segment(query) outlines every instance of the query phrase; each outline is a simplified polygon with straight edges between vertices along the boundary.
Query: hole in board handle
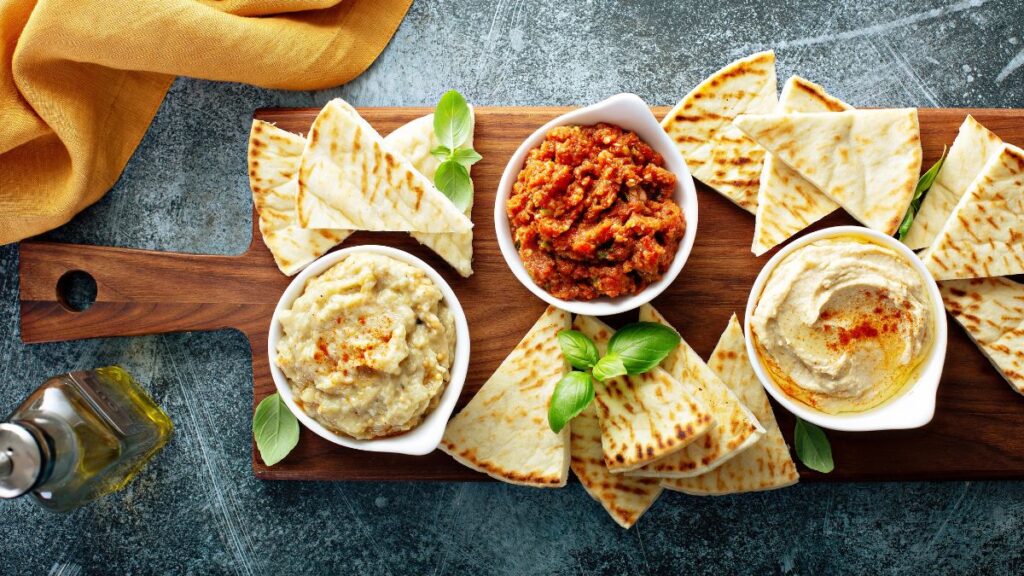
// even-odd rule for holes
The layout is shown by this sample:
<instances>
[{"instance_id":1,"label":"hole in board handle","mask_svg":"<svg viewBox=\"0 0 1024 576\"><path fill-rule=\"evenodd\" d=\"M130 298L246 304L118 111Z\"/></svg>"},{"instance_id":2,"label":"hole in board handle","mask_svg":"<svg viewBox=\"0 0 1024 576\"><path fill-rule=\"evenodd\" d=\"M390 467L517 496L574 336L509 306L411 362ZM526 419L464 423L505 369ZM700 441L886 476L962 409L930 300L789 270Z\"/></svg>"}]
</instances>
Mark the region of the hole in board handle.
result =
<instances>
[{"instance_id":1,"label":"hole in board handle","mask_svg":"<svg viewBox=\"0 0 1024 576\"><path fill-rule=\"evenodd\" d=\"M71 312L82 312L90 308L97 298L97 285L95 279L85 271L79 270L73 270L67 272L60 277L56 286L56 292L57 298L62 307Z\"/></svg>"}]
</instances>

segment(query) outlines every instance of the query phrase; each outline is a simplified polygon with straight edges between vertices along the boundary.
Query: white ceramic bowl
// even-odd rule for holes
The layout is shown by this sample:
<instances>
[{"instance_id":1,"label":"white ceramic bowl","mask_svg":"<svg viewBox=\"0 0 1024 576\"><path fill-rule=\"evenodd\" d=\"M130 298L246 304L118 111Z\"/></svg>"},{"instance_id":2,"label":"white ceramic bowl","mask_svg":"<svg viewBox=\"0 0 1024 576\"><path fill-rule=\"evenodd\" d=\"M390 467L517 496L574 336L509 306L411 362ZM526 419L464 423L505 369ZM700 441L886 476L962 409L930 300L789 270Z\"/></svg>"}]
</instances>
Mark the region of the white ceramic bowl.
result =
<instances>
[{"instance_id":1,"label":"white ceramic bowl","mask_svg":"<svg viewBox=\"0 0 1024 576\"><path fill-rule=\"evenodd\" d=\"M496 233L502 254L516 278L535 295L550 304L572 313L597 316L616 314L632 310L654 299L676 279L689 255L696 236L698 219L696 194L693 180L685 162L672 140L662 128L646 103L638 95L625 93L613 96L599 103L561 115L539 128L521 144L506 166L496 195L494 217ZM601 122L610 123L634 132L664 158L666 168L678 177L674 198L683 210L686 228L673 262L662 278L637 294L615 298L603 297L591 301L563 300L555 297L537 285L526 270L514 245L506 210L506 204L518 175L530 150L541 144L550 128L565 125L593 125Z\"/></svg>"},{"instance_id":2,"label":"white ceramic bowl","mask_svg":"<svg viewBox=\"0 0 1024 576\"><path fill-rule=\"evenodd\" d=\"M945 312L937 285L916 254L896 239L866 228L857 226L840 226L821 230L797 239L781 250L767 262L756 279L750 294L745 314L745 344L754 371L766 390L781 405L799 418L824 428L842 431L868 431L917 428L926 425L934 415L937 391L945 359L947 343L947 328ZM898 396L879 406L863 412L838 415L827 414L790 397L779 388L767 372L754 344L751 327L751 317L767 280L777 265L792 252L817 240L851 234L866 237L901 254L924 279L932 308L935 341L914 382L907 384Z\"/></svg>"},{"instance_id":3,"label":"white ceramic bowl","mask_svg":"<svg viewBox=\"0 0 1024 576\"><path fill-rule=\"evenodd\" d=\"M422 455L433 451L439 444L452 411L464 385L470 356L470 339L467 321L463 310L452 289L438 273L423 261L403 251L375 244L349 247L327 254L308 266L293 279L279 300L271 321L268 340L268 350L271 374L278 392L290 410L303 425L319 436L336 444L355 449L374 452L387 452L412 455ZM280 314L291 307L293 303L302 293L309 279L322 273L348 256L357 253L372 253L387 256L421 269L442 292L445 302L453 314L455 320L456 342L450 380L437 406L417 427L400 435L372 440L359 440L330 431L304 412L294 401L292 391L285 375L277 366L277 345L282 335Z\"/></svg>"}]
</instances>

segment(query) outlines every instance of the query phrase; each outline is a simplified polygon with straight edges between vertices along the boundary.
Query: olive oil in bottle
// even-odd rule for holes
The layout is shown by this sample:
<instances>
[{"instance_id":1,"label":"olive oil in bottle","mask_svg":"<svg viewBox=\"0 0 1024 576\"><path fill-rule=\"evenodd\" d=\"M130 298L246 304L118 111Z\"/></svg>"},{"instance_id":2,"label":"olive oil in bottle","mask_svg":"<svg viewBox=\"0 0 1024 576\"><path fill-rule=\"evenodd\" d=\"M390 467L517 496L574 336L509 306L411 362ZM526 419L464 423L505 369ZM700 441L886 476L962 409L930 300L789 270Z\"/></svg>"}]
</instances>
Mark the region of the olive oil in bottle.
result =
<instances>
[{"instance_id":1,"label":"olive oil in bottle","mask_svg":"<svg viewBox=\"0 0 1024 576\"><path fill-rule=\"evenodd\" d=\"M0 498L13 498L31 492L38 503L52 510L65 511L123 488L166 443L174 427L166 414L126 371L118 367L108 367L91 371L70 373L51 378L29 396L0 426Z\"/></svg>"}]
</instances>

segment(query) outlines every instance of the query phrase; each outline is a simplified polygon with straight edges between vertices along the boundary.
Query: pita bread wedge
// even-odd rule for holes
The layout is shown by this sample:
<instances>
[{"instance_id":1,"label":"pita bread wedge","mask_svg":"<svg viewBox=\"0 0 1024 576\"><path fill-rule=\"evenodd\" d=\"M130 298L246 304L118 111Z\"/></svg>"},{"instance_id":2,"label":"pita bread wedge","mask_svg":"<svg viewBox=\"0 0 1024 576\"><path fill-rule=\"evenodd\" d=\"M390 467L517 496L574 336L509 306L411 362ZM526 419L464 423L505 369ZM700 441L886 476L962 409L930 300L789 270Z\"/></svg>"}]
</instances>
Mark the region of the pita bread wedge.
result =
<instances>
[{"instance_id":1,"label":"pita bread wedge","mask_svg":"<svg viewBox=\"0 0 1024 576\"><path fill-rule=\"evenodd\" d=\"M757 443L765 431L757 419L685 341L681 341L679 346L660 365L674 378L693 387L695 398L706 406L717 425L699 439L677 452L631 472L627 475L664 478L693 477L713 470ZM641 307L639 315L641 321L655 322L671 327L665 318L648 304Z\"/></svg>"},{"instance_id":2,"label":"pita bread wedge","mask_svg":"<svg viewBox=\"0 0 1024 576\"><path fill-rule=\"evenodd\" d=\"M990 158L1001 150L1003 142L998 136L988 130L969 114L960 127L957 136L950 148L946 158L930 189L922 202L904 242L909 247L915 250L925 248L930 245L952 212L959 200Z\"/></svg>"},{"instance_id":3,"label":"pita bread wedge","mask_svg":"<svg viewBox=\"0 0 1024 576\"><path fill-rule=\"evenodd\" d=\"M430 114L412 121L400 127L384 138L384 142L396 153L410 161L416 170L432 181L440 162L429 152L441 144L434 133L433 122L434 115ZM469 231L458 233L438 233L410 232L413 237L442 257L463 277L472 276L472 248L473 232ZM472 126L467 141L459 144L472 147L473 131ZM463 213L467 217L471 216L472 202Z\"/></svg>"},{"instance_id":4,"label":"pita bread wedge","mask_svg":"<svg viewBox=\"0 0 1024 576\"><path fill-rule=\"evenodd\" d=\"M298 225L296 211L297 176L305 139L301 136L284 131L269 123L254 119L251 129L248 148L248 170L254 205L258 213L260 232L278 267L284 275L291 276L344 240L352 232L342 229L303 229Z\"/></svg>"},{"instance_id":5,"label":"pita bread wedge","mask_svg":"<svg viewBox=\"0 0 1024 576\"><path fill-rule=\"evenodd\" d=\"M760 174L765 151L732 125L732 121L737 115L747 113L769 113L774 110L777 100L777 82L774 51L766 51L737 60L713 74L686 95L663 119L662 126L679 148L693 176L749 212L755 212Z\"/></svg>"},{"instance_id":6,"label":"pita bread wedge","mask_svg":"<svg viewBox=\"0 0 1024 576\"><path fill-rule=\"evenodd\" d=\"M638 478L612 473L608 470L603 457L601 428L596 409L593 403L571 421L571 468L589 495L604 507L611 517L621 526L628 529L640 518L659 496L662 491L658 478Z\"/></svg>"},{"instance_id":7,"label":"pita bread wedge","mask_svg":"<svg viewBox=\"0 0 1024 576\"><path fill-rule=\"evenodd\" d=\"M784 163L769 154L765 158L760 180L752 251L758 257L837 209L838 205L817 188ZM797 76L788 79L780 95L776 113L838 112L853 109L848 104L826 93L823 87Z\"/></svg>"},{"instance_id":8,"label":"pita bread wedge","mask_svg":"<svg viewBox=\"0 0 1024 576\"><path fill-rule=\"evenodd\" d=\"M1002 150L991 158L960 199L951 215L938 233L933 243L920 257L936 280L945 280L1013 275L1024 273L1024 150L1005 143Z\"/></svg>"},{"instance_id":9,"label":"pita bread wedge","mask_svg":"<svg viewBox=\"0 0 1024 576\"><path fill-rule=\"evenodd\" d=\"M570 314L550 306L542 316L462 411L449 422L439 448L462 464L499 480L515 484L548 488L563 487L567 481L570 453L569 425L559 433L552 432L547 422L548 402L555 385L568 370L557 337L558 332L570 327Z\"/></svg>"},{"instance_id":10,"label":"pita bread wedge","mask_svg":"<svg viewBox=\"0 0 1024 576\"><path fill-rule=\"evenodd\" d=\"M611 472L618 473L634 470L682 449L712 428L714 422L708 410L678 381L673 378L664 370L657 367L644 374L614 378L604 382L595 381L595 400L602 430L602 446L606 465ZM603 354L614 331L602 322L592 317L577 315L572 325L594 341Z\"/></svg>"},{"instance_id":11,"label":"pita bread wedge","mask_svg":"<svg viewBox=\"0 0 1024 576\"><path fill-rule=\"evenodd\" d=\"M939 287L946 308L963 327L970 337L1014 390L1024 396L1024 285L1005 278L986 278L984 279L956 280L940 282Z\"/></svg>"},{"instance_id":12,"label":"pita bread wedge","mask_svg":"<svg viewBox=\"0 0 1024 576\"><path fill-rule=\"evenodd\" d=\"M799 478L795 465L774 416L767 396L751 367L745 348L743 330L734 314L710 358L709 365L732 389L744 404L752 410L766 430L766 434L753 446L712 471L697 477L662 480L662 485L669 489L696 495L718 495L774 489L795 484Z\"/></svg>"},{"instance_id":13,"label":"pita bread wedge","mask_svg":"<svg viewBox=\"0 0 1024 576\"><path fill-rule=\"evenodd\" d=\"M736 118L733 123L781 161L793 169L865 225L888 235L895 233L909 206L919 177L922 157L917 110L909 109L853 110L833 112L745 115Z\"/></svg>"},{"instance_id":14,"label":"pita bread wedge","mask_svg":"<svg viewBox=\"0 0 1024 576\"><path fill-rule=\"evenodd\" d=\"M457 210L452 202L439 191L427 177L419 173L408 160L394 152L378 133L348 103L335 98L321 110L311 126L299 171L298 194L299 223L305 227L315 227L319 224L311 217L329 215L326 219L333 227L375 231L409 231L437 233L471 232L472 222ZM322 204L320 212L308 213L308 208L314 198Z\"/></svg>"}]
</instances>

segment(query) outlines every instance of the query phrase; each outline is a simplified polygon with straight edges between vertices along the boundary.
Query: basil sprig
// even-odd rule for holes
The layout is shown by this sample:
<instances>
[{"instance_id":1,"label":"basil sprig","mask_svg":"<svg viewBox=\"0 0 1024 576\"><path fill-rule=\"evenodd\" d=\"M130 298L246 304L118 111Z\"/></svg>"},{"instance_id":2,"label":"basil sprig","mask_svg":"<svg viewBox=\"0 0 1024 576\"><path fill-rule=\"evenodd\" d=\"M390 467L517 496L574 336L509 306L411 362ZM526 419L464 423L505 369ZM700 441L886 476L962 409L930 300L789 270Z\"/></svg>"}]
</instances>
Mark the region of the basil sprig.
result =
<instances>
[{"instance_id":1,"label":"basil sprig","mask_svg":"<svg viewBox=\"0 0 1024 576\"><path fill-rule=\"evenodd\" d=\"M287 456L298 443L299 435L299 423L277 392L261 400L254 413L252 427L258 450L262 459L267 466L273 466Z\"/></svg>"},{"instance_id":2,"label":"basil sprig","mask_svg":"<svg viewBox=\"0 0 1024 576\"><path fill-rule=\"evenodd\" d=\"M569 421L583 411L595 397L593 378L602 381L624 375L642 374L656 367L681 341L679 334L667 326L649 322L639 322L625 326L613 335L609 342L605 355L601 356L595 343L581 332L574 330L559 331L558 338L563 354L574 369L567 374L556 384L549 403L548 419L550 428L555 432L560 432Z\"/></svg>"},{"instance_id":3,"label":"basil sprig","mask_svg":"<svg viewBox=\"0 0 1024 576\"><path fill-rule=\"evenodd\" d=\"M910 205L898 229L896 236L898 240L903 241L905 237L908 233L923 201L925 195L931 188L937 175L940 171L946 157L946 150L945 146L943 152L938 161L927 171L920 177L915 189Z\"/></svg>"},{"instance_id":4,"label":"basil sprig","mask_svg":"<svg viewBox=\"0 0 1024 576\"><path fill-rule=\"evenodd\" d=\"M830 473L834 468L834 464L830 444L824 432L817 426L797 418L794 435L796 454L803 464L813 470L824 473Z\"/></svg>"},{"instance_id":5,"label":"basil sprig","mask_svg":"<svg viewBox=\"0 0 1024 576\"><path fill-rule=\"evenodd\" d=\"M468 168L483 158L469 146L461 146L470 138L473 126L472 114L466 100L454 89L443 95L435 110L434 117L434 133L441 145L431 150L431 154L441 162L434 176L434 185L450 199L459 211L465 211L473 200L473 187Z\"/></svg>"}]
</instances>

